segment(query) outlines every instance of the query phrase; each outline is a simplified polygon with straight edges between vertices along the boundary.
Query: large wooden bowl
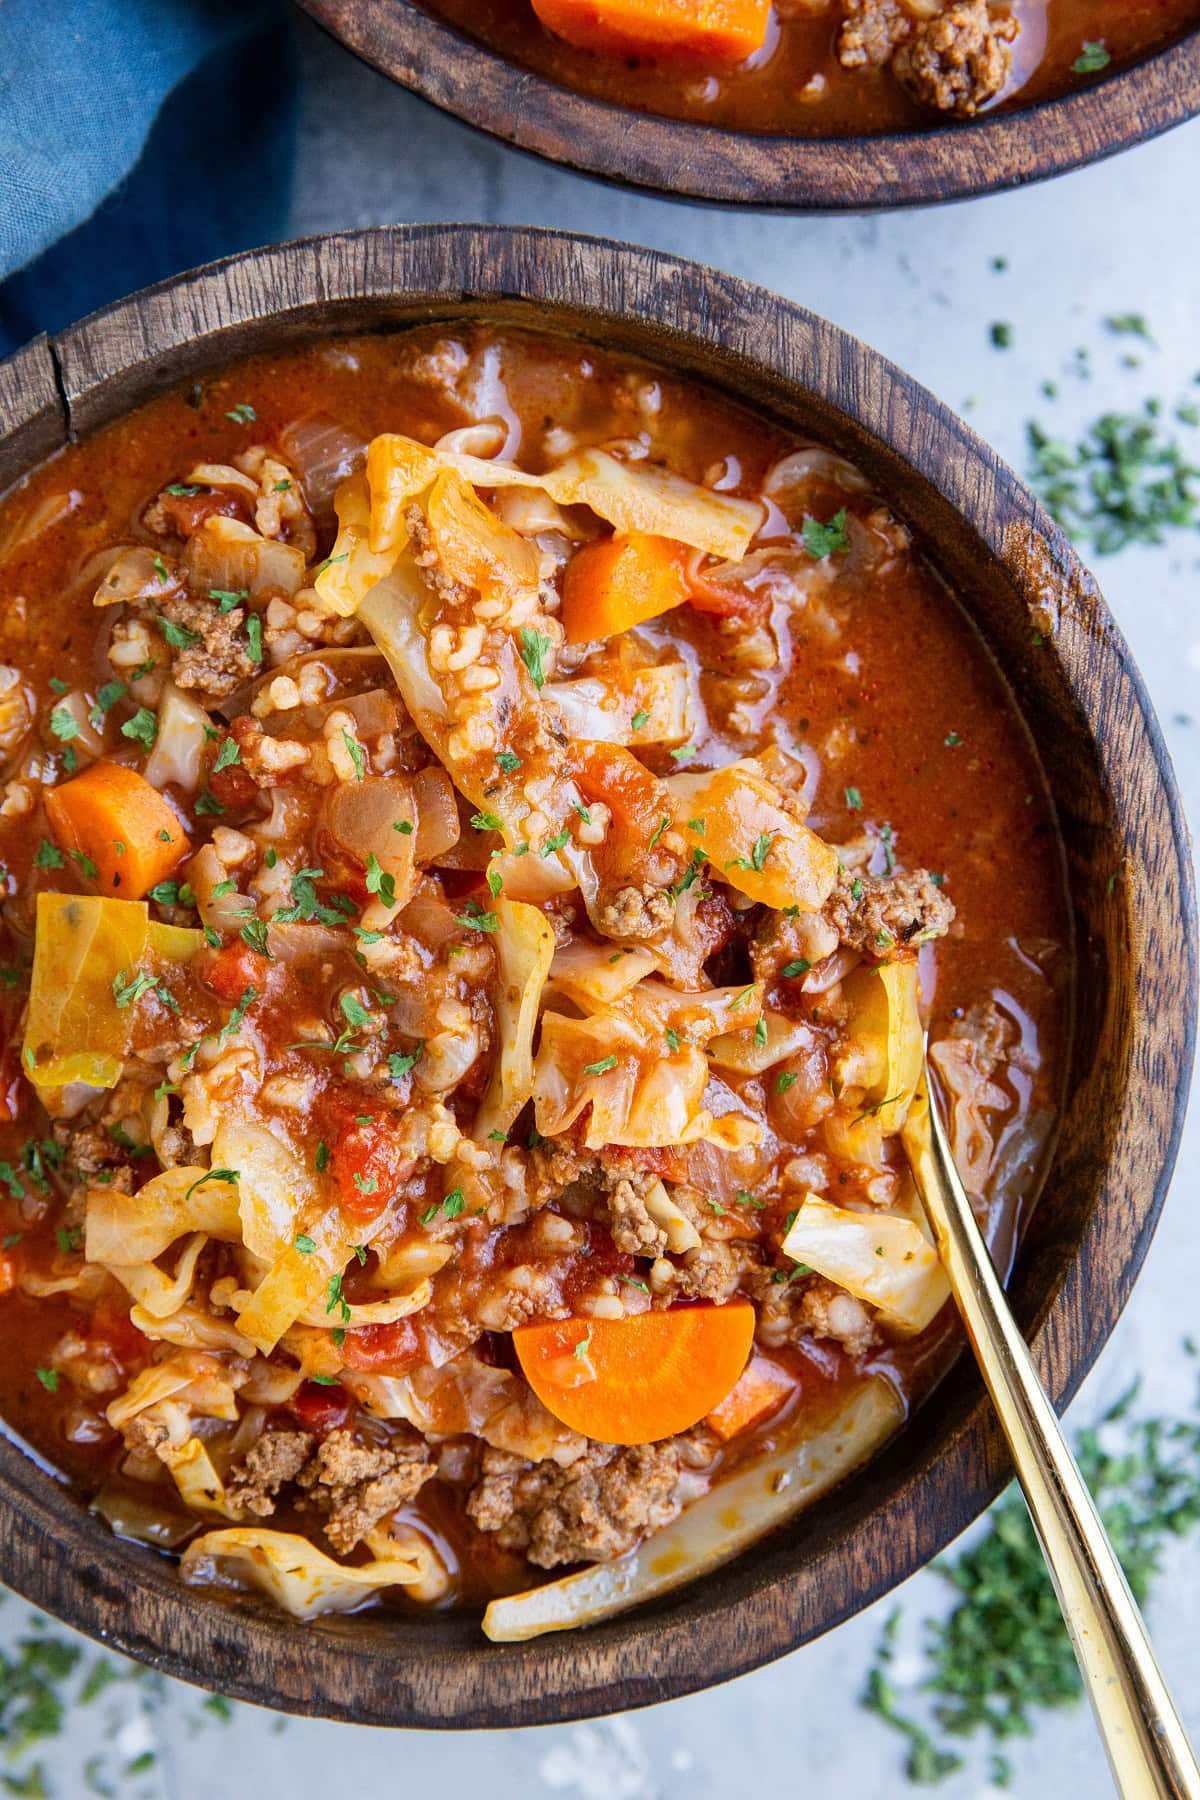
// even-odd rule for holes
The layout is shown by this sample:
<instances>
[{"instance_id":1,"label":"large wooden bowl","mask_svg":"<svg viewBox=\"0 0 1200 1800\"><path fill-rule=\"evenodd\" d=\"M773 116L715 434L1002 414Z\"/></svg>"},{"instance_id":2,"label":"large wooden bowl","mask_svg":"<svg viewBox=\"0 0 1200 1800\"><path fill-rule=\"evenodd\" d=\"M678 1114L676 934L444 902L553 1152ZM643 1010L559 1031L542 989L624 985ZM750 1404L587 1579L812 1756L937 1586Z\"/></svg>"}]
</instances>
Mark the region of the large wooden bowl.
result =
<instances>
[{"instance_id":1,"label":"large wooden bowl","mask_svg":"<svg viewBox=\"0 0 1200 1800\"><path fill-rule=\"evenodd\" d=\"M861 210L940 202L1021 186L1132 147L1200 112L1200 32L1065 97L1020 110L991 113L974 122L872 136L811 138L751 134L632 111L570 90L487 47L436 16L419 0L299 0L313 18L366 62L446 111L516 146L582 172L687 199L798 211Z\"/></svg>"},{"instance_id":2,"label":"large wooden bowl","mask_svg":"<svg viewBox=\"0 0 1200 1800\"><path fill-rule=\"evenodd\" d=\"M242 354L322 335L468 317L556 330L669 363L844 451L910 521L1008 676L1043 756L1063 833L1081 979L1061 1143L1012 1280L1013 1303L1052 1396L1065 1404L1098 1354L1124 1305L1151 1240L1176 1151L1192 1062L1196 984L1194 897L1183 817L1159 728L1125 643L1067 542L1008 468L925 389L837 328L750 285L668 257L553 233L431 226L333 236L248 254L152 288L0 363L0 488L76 434L90 433L163 387ZM57 1616L163 1670L265 1705L375 1724L495 1726L563 1720L666 1699L749 1670L834 1626L925 1563L977 1515L1009 1475L1003 1447L970 1359L966 1357L877 1461L780 1532L714 1574L646 1608L584 1633L490 1646L471 1614L368 1615L299 1626L254 1600L230 1603L183 1588L172 1562L114 1536L14 1444L0 1440L0 1578Z\"/></svg>"}]
</instances>

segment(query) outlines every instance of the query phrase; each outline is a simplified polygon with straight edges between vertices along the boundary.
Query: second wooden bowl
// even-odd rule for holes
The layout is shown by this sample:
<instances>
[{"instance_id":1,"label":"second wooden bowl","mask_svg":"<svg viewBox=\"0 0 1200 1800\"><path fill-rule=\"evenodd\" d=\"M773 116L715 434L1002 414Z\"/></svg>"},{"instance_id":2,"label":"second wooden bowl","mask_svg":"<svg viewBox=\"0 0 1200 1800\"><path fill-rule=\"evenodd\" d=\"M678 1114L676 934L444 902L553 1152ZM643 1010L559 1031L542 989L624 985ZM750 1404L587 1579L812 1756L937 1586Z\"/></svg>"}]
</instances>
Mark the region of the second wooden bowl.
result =
<instances>
[{"instance_id":1,"label":"second wooden bowl","mask_svg":"<svg viewBox=\"0 0 1200 1800\"><path fill-rule=\"evenodd\" d=\"M1128 149L1200 113L1200 31L1077 92L1031 107L987 113L976 121L902 133L816 138L746 133L641 113L573 92L509 59L430 13L420 0L299 0L312 18L372 66L446 111L509 143L577 171L691 200L795 211L856 211L941 202L1022 186Z\"/></svg>"}]
</instances>

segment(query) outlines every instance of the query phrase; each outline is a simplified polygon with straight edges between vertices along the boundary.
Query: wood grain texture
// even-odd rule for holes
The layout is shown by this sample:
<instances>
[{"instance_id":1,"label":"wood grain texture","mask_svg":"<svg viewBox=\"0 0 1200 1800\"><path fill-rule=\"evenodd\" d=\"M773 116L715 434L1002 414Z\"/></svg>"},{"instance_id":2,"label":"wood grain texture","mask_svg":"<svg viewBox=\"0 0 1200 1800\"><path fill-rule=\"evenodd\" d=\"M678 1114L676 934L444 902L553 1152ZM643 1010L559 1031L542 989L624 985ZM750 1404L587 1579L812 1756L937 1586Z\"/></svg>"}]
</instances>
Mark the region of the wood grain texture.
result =
<instances>
[{"instance_id":1,"label":"wood grain texture","mask_svg":"<svg viewBox=\"0 0 1200 1800\"><path fill-rule=\"evenodd\" d=\"M501 56L428 12L419 0L298 0L311 17L369 64L437 106L516 146L582 172L692 200L798 211L858 211L946 201L1011 188L1072 169L1143 142L1200 111L1200 33L1074 94L1022 110L991 114L973 123L867 137L814 139L756 135L641 114L574 92Z\"/></svg>"},{"instance_id":2,"label":"wood grain texture","mask_svg":"<svg viewBox=\"0 0 1200 1800\"><path fill-rule=\"evenodd\" d=\"M330 237L253 253L180 278L95 315L54 342L73 431L92 431L168 384L238 354L324 333L475 316L563 332L670 364L845 452L913 526L1017 691L1047 770L1063 834L1082 981L1060 1140L1047 1190L1022 1247L1012 1287L1015 1310L1055 1400L1070 1398L1112 1329L1146 1253L1173 1164L1192 1064L1196 991L1195 898L1182 814L1159 728L1125 643L1070 546L1009 468L931 394L836 327L751 285L656 253L534 231L427 226ZM506 1646L485 1643L471 1614L369 1615L299 1627L254 1600L227 1603L182 1589L172 1562L115 1539L11 1444L0 1441L0 1577L48 1610L156 1667L263 1705L377 1724L465 1727L543 1723L655 1702L746 1671L835 1625L921 1566L975 1517L1008 1477L1004 1450L973 1368L964 1359L879 1460L786 1528L713 1575L638 1612L583 1633ZM20 376L0 366L0 392Z\"/></svg>"},{"instance_id":3,"label":"wood grain texture","mask_svg":"<svg viewBox=\"0 0 1200 1800\"><path fill-rule=\"evenodd\" d=\"M67 435L67 410L58 385L55 361L47 339L43 334L0 364L0 494L29 469L63 446Z\"/></svg>"}]
</instances>

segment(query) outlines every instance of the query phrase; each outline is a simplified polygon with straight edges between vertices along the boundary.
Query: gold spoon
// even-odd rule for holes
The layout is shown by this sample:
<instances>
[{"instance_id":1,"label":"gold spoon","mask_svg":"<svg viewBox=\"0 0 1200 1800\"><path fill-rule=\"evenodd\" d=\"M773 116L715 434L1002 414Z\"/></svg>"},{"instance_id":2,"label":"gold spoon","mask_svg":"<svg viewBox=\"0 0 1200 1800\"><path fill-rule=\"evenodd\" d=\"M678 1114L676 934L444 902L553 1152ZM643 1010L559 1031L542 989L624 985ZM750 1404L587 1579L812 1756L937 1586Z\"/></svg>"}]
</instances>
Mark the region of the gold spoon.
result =
<instances>
[{"instance_id":1,"label":"gold spoon","mask_svg":"<svg viewBox=\"0 0 1200 1800\"><path fill-rule=\"evenodd\" d=\"M1120 1794L1127 1800L1200 1800L1200 1769L1157 1661L1142 1617L1014 1319L954 1163L932 1092L928 1064L903 1133L916 1185L932 1227L949 1284L1001 1424L1045 1558Z\"/></svg>"}]
</instances>

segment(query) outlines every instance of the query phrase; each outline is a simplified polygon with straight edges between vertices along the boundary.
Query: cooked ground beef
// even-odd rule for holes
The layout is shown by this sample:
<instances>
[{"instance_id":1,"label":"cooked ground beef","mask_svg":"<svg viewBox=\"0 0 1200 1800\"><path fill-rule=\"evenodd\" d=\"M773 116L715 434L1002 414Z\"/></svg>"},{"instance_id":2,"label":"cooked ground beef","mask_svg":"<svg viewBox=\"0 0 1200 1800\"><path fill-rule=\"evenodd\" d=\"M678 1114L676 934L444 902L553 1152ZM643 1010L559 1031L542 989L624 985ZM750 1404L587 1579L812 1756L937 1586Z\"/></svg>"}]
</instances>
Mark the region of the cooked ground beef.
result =
<instances>
[{"instance_id":1,"label":"cooked ground beef","mask_svg":"<svg viewBox=\"0 0 1200 1800\"><path fill-rule=\"evenodd\" d=\"M567 1469L550 1460L532 1464L506 1452L488 1448L483 1454L481 1477L469 1495L466 1510L480 1530L495 1533L502 1548L522 1550L534 1565L547 1568L562 1564L607 1560L627 1552L645 1535L672 1521L682 1508L675 1494L680 1472L682 1439L624 1448L594 1443Z\"/></svg>"},{"instance_id":2,"label":"cooked ground beef","mask_svg":"<svg viewBox=\"0 0 1200 1800\"><path fill-rule=\"evenodd\" d=\"M871 956L879 957L895 946L944 935L955 918L955 908L926 870L916 870L881 878L843 870L822 914L842 943Z\"/></svg>"},{"instance_id":3,"label":"cooked ground beef","mask_svg":"<svg viewBox=\"0 0 1200 1800\"><path fill-rule=\"evenodd\" d=\"M1019 29L1015 19L993 17L986 0L956 0L935 18L923 24L896 51L893 66L897 76L921 104L964 117L972 116L999 93L1007 78L1012 62L1011 42Z\"/></svg>"},{"instance_id":4,"label":"cooked ground beef","mask_svg":"<svg viewBox=\"0 0 1200 1800\"><path fill-rule=\"evenodd\" d=\"M231 1469L226 1479L226 1492L237 1507L258 1517L268 1517L274 1512L275 1500L282 1486L296 1479L311 1454L315 1440L310 1433L299 1430L280 1430L264 1433L241 1461Z\"/></svg>"},{"instance_id":5,"label":"cooked ground beef","mask_svg":"<svg viewBox=\"0 0 1200 1800\"><path fill-rule=\"evenodd\" d=\"M171 678L179 688L197 692L208 704L223 699L260 670L260 665L251 660L245 627L246 611L241 605L223 614L212 600L198 600L173 580L160 594L126 603L146 619L154 635L162 635L156 620L164 618L199 640L180 648L170 647Z\"/></svg>"},{"instance_id":6,"label":"cooked ground beef","mask_svg":"<svg viewBox=\"0 0 1200 1800\"><path fill-rule=\"evenodd\" d=\"M777 1280L773 1272L765 1272L750 1282L759 1310L757 1333L760 1342L769 1349L815 1336L836 1341L851 1355L862 1354L878 1340L872 1309L828 1280L818 1276L788 1281Z\"/></svg>"},{"instance_id":7,"label":"cooked ground beef","mask_svg":"<svg viewBox=\"0 0 1200 1800\"><path fill-rule=\"evenodd\" d=\"M619 889L600 906L597 915L597 924L600 931L609 938L651 941L669 930L674 919L675 905L670 893L662 889L636 887L631 885Z\"/></svg>"},{"instance_id":8,"label":"cooked ground beef","mask_svg":"<svg viewBox=\"0 0 1200 1800\"><path fill-rule=\"evenodd\" d=\"M890 61L895 50L910 34L913 28L913 20L899 0L847 0L846 16L839 32L837 51L839 61L845 68L882 67Z\"/></svg>"},{"instance_id":9,"label":"cooked ground beef","mask_svg":"<svg viewBox=\"0 0 1200 1800\"><path fill-rule=\"evenodd\" d=\"M632 1174L612 1181L607 1198L612 1236L617 1249L630 1255L647 1257L663 1255L667 1247L667 1234L646 1209L645 1194L658 1183L654 1174L640 1175Z\"/></svg>"},{"instance_id":10,"label":"cooked ground beef","mask_svg":"<svg viewBox=\"0 0 1200 1800\"><path fill-rule=\"evenodd\" d=\"M324 1533L337 1553L348 1554L383 1517L413 1497L436 1472L426 1443L414 1434L411 1442L396 1438L380 1444L357 1442L350 1431L338 1430L326 1437L297 1478L297 1485L308 1493L311 1503L326 1514Z\"/></svg>"}]
</instances>

